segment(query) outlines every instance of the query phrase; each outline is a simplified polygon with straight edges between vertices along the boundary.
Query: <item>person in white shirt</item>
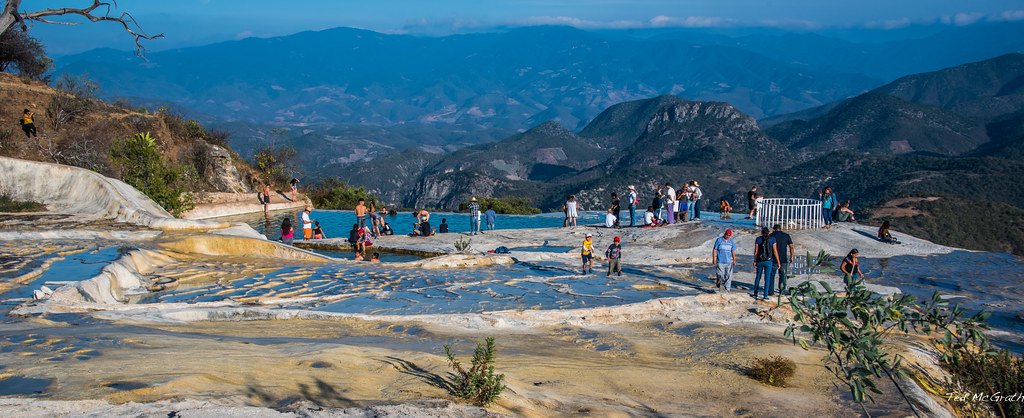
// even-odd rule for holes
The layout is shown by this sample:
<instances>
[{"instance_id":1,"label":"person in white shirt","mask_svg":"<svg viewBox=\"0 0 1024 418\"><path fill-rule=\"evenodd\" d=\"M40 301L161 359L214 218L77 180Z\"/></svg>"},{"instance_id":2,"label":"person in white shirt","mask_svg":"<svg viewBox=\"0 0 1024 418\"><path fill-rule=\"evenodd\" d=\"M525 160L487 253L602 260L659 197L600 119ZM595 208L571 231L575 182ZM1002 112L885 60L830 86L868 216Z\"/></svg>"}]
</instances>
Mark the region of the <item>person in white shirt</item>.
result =
<instances>
[{"instance_id":1,"label":"person in white shirt","mask_svg":"<svg viewBox=\"0 0 1024 418\"><path fill-rule=\"evenodd\" d=\"M305 240L311 239L313 234L313 226L312 221L310 217L311 207L307 205L301 215L302 226L303 230L303 236Z\"/></svg>"},{"instance_id":2,"label":"person in white shirt","mask_svg":"<svg viewBox=\"0 0 1024 418\"><path fill-rule=\"evenodd\" d=\"M666 192L664 202L667 212L667 224L675 224L676 194L675 189L671 185L669 181L665 183Z\"/></svg>"},{"instance_id":3,"label":"person in white shirt","mask_svg":"<svg viewBox=\"0 0 1024 418\"><path fill-rule=\"evenodd\" d=\"M644 216L644 225L647 226L652 226L654 223L655 218L654 215L654 208L651 206L649 206Z\"/></svg>"},{"instance_id":4,"label":"person in white shirt","mask_svg":"<svg viewBox=\"0 0 1024 418\"><path fill-rule=\"evenodd\" d=\"M700 219L700 204L702 200L703 195L698 182L695 179L692 183L693 187L692 191L694 199L694 209L693 207L694 215L694 219Z\"/></svg>"},{"instance_id":5,"label":"person in white shirt","mask_svg":"<svg viewBox=\"0 0 1024 418\"><path fill-rule=\"evenodd\" d=\"M616 218L614 214L612 209L609 209L606 215L605 222L605 226L609 228L611 228L615 227Z\"/></svg>"}]
</instances>

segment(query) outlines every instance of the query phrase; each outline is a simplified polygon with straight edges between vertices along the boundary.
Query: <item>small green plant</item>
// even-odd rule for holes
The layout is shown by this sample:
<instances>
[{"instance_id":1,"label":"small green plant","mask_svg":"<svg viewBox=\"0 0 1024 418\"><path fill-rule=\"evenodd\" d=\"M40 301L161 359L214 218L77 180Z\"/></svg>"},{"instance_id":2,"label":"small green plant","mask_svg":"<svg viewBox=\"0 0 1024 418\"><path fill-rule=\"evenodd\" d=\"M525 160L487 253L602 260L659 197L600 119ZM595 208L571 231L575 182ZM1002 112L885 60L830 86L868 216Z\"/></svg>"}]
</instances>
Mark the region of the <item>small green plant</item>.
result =
<instances>
[{"instance_id":1,"label":"small green plant","mask_svg":"<svg viewBox=\"0 0 1024 418\"><path fill-rule=\"evenodd\" d=\"M184 125L188 137L196 139L206 139L207 133L205 129L198 121L189 119L191 120L186 121Z\"/></svg>"},{"instance_id":2,"label":"small green plant","mask_svg":"<svg viewBox=\"0 0 1024 418\"><path fill-rule=\"evenodd\" d=\"M0 212L16 213L17 212L39 212L46 211L46 207L44 204L37 202L33 202L17 201L13 199L8 195L4 194L0 194Z\"/></svg>"},{"instance_id":3,"label":"small green plant","mask_svg":"<svg viewBox=\"0 0 1024 418\"><path fill-rule=\"evenodd\" d=\"M445 343L444 350L450 366L453 370L446 383L451 394L459 398L480 406L485 406L494 402L505 388L504 374L495 374L495 343L493 337L487 337L484 343L478 343L471 361L471 366L467 371L455 357L450 346Z\"/></svg>"},{"instance_id":4,"label":"small green plant","mask_svg":"<svg viewBox=\"0 0 1024 418\"><path fill-rule=\"evenodd\" d=\"M765 358L755 357L751 363L749 370L750 376L756 380L772 386L785 387L787 380L795 374L796 364L793 360L777 356L770 356Z\"/></svg>"},{"instance_id":5,"label":"small green plant","mask_svg":"<svg viewBox=\"0 0 1024 418\"><path fill-rule=\"evenodd\" d=\"M176 216L194 207L194 203L189 194L185 193L185 187L186 179L184 175L184 170L167 162L160 153L155 140L149 133L142 133L116 142L112 147L110 153L112 161L121 169L122 180L136 188L172 214Z\"/></svg>"},{"instance_id":6,"label":"small green plant","mask_svg":"<svg viewBox=\"0 0 1024 418\"><path fill-rule=\"evenodd\" d=\"M456 251L460 252L464 252L469 249L471 244L471 240L464 237L460 237L460 238L456 240L453 244Z\"/></svg>"},{"instance_id":7,"label":"small green plant","mask_svg":"<svg viewBox=\"0 0 1024 418\"><path fill-rule=\"evenodd\" d=\"M1021 392L1024 387L1024 358L1004 350L997 352L986 352L982 350L959 350L944 358L941 364L951 373L951 380L946 382L947 392L945 398L959 410L974 414L961 414L965 416L977 416L979 411L988 408L998 416L1005 417L1024 417L1024 403L1012 401L1008 396ZM990 396L978 399L973 394L1000 394L1005 396Z\"/></svg>"},{"instance_id":8,"label":"small green plant","mask_svg":"<svg viewBox=\"0 0 1024 418\"><path fill-rule=\"evenodd\" d=\"M541 210L535 207L529 199L521 197L503 197L499 198L483 197L479 201L481 211L492 209L499 214L515 214L524 215L541 213ZM459 209L460 212L468 212L470 201L460 202Z\"/></svg>"},{"instance_id":9,"label":"small green plant","mask_svg":"<svg viewBox=\"0 0 1024 418\"><path fill-rule=\"evenodd\" d=\"M806 256L808 267L831 267L834 265L832 260L832 256L824 250L820 250L817 256L815 257L808 251Z\"/></svg>"}]
</instances>

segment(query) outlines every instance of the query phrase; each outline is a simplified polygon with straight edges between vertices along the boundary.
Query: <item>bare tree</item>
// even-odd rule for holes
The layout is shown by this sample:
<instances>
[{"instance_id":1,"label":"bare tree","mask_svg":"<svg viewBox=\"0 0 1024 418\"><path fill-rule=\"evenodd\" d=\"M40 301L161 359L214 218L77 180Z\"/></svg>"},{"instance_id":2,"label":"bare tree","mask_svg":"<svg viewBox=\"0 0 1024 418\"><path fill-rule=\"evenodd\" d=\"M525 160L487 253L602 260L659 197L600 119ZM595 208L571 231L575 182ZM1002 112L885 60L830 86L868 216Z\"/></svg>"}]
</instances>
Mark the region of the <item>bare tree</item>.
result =
<instances>
[{"instance_id":1,"label":"bare tree","mask_svg":"<svg viewBox=\"0 0 1024 418\"><path fill-rule=\"evenodd\" d=\"M93 0L90 6L79 8L51 8L34 11L19 11L22 0L4 0L4 6L0 14L0 35L16 25L23 31L28 31L28 20L48 24L76 25L80 22L60 21L51 19L56 16L79 16L92 22L114 22L122 25L125 31L134 37L137 54L141 54L145 49L142 44L142 40L151 40L164 37L163 34L148 35L130 13L124 11L118 15L111 15L112 9L117 7L116 0L107 1Z\"/></svg>"}]
</instances>

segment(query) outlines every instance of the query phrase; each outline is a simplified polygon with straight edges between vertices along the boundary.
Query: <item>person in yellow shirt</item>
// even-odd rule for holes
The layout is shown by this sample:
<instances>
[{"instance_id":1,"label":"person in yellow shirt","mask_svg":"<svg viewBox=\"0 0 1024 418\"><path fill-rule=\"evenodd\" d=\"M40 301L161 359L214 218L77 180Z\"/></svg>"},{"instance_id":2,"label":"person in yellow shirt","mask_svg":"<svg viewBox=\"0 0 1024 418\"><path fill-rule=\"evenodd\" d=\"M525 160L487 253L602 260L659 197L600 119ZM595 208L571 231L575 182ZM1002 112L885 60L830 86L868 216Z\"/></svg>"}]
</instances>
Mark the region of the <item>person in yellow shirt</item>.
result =
<instances>
[{"instance_id":1,"label":"person in yellow shirt","mask_svg":"<svg viewBox=\"0 0 1024 418\"><path fill-rule=\"evenodd\" d=\"M28 109L24 109L23 117L20 119L21 126L27 138L37 136L37 132L34 123L34 114Z\"/></svg>"},{"instance_id":2,"label":"person in yellow shirt","mask_svg":"<svg viewBox=\"0 0 1024 418\"><path fill-rule=\"evenodd\" d=\"M589 267L591 274L593 271L593 238L592 234L587 233L583 242L581 255L582 259L583 267L583 275L587 274L588 268Z\"/></svg>"}]
</instances>

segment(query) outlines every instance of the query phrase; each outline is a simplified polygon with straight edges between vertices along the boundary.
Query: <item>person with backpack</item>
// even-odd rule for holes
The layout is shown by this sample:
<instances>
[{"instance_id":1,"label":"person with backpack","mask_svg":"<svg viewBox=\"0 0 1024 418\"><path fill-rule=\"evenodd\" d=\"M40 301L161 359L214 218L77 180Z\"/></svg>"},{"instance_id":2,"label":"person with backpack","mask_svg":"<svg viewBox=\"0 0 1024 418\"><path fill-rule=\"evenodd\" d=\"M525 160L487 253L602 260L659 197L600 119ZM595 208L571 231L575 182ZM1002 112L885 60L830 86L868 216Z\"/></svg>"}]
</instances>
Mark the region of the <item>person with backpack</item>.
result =
<instances>
[{"instance_id":1,"label":"person with backpack","mask_svg":"<svg viewBox=\"0 0 1024 418\"><path fill-rule=\"evenodd\" d=\"M606 276L611 276L612 272L616 272L618 276L622 276L621 263L620 265L621 253L621 238L617 235L613 240L613 244L610 245L606 251L606 257L608 261L608 271Z\"/></svg>"},{"instance_id":2,"label":"person with backpack","mask_svg":"<svg viewBox=\"0 0 1024 418\"><path fill-rule=\"evenodd\" d=\"M794 244L790 235L782 231L780 224L774 224L773 229L772 238L776 239L776 245L778 253L778 258L779 264L777 264L779 282L778 290L780 294L787 288L787 279L789 275L789 266L794 262L795 252ZM769 286L769 293L773 293L773 286Z\"/></svg>"},{"instance_id":3,"label":"person with backpack","mask_svg":"<svg viewBox=\"0 0 1024 418\"><path fill-rule=\"evenodd\" d=\"M763 289L763 300L766 300L771 292L772 284L775 278L775 270L774 266L779 264L777 245L775 239L771 237L769 228L763 227L761 231L761 236L755 239L754 264L756 271L752 296L756 299L762 277L763 276L765 280L765 285Z\"/></svg>"},{"instance_id":4,"label":"person with backpack","mask_svg":"<svg viewBox=\"0 0 1024 418\"><path fill-rule=\"evenodd\" d=\"M712 264L716 266L716 288L721 288L724 283L725 291L731 291L733 270L736 264L735 249L735 243L732 238L733 232L731 229L727 229L724 234L715 241L712 251Z\"/></svg>"},{"instance_id":5,"label":"person with backpack","mask_svg":"<svg viewBox=\"0 0 1024 418\"><path fill-rule=\"evenodd\" d=\"M638 196L634 185L628 186L629 193L627 198L627 202L629 211L631 218L630 227L635 227L635 218L637 206L637 200Z\"/></svg>"}]
</instances>

